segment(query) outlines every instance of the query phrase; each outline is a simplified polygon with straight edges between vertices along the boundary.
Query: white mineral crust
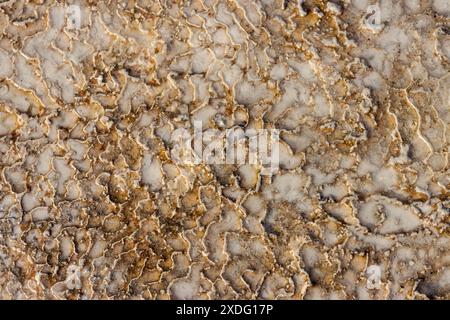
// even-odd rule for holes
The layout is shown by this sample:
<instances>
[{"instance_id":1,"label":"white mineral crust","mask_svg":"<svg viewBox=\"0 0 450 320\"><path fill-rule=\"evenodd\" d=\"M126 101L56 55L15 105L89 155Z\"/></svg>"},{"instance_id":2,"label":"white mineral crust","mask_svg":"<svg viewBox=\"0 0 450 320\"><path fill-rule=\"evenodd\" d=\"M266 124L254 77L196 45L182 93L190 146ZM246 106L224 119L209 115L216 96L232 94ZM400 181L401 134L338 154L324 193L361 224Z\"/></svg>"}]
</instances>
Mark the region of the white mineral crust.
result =
<instances>
[{"instance_id":1,"label":"white mineral crust","mask_svg":"<svg viewBox=\"0 0 450 320\"><path fill-rule=\"evenodd\" d=\"M446 0L288 0L234 0L38 1L12 0L0 2L0 299L450 299L450 170L448 158L450 135L450 2ZM196 156L185 162L174 159L174 153L187 151L170 139L176 129L185 129L196 137L237 128L257 135L265 130L279 132L277 170L264 173L263 162L211 163L200 157L197 150L206 150L205 141L196 142ZM246 141L238 146L242 156L253 150ZM223 146L212 152L219 157ZM202 126L193 134L196 122Z\"/></svg>"}]
</instances>

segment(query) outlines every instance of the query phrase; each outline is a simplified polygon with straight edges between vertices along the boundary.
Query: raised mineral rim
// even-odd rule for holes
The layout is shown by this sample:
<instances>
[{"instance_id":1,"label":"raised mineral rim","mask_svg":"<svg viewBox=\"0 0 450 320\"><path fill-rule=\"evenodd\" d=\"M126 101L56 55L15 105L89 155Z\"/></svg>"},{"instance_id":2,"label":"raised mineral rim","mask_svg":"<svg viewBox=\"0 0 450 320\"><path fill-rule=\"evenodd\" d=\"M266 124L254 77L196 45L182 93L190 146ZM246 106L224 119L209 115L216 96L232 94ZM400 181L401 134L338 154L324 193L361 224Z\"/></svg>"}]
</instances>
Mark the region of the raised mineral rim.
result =
<instances>
[{"instance_id":1,"label":"raised mineral rim","mask_svg":"<svg viewBox=\"0 0 450 320\"><path fill-rule=\"evenodd\" d=\"M0 5L0 299L450 299L450 171L448 158L450 135L450 0L213 0L47 1L1 0ZM194 135L238 129L247 132L277 131L279 156L276 171L263 173L262 161L215 162L197 158L188 162L173 158L181 144L171 138L179 128ZM238 150L250 149L248 140ZM194 123L202 124L195 134ZM204 148L209 141L199 140Z\"/></svg>"}]
</instances>

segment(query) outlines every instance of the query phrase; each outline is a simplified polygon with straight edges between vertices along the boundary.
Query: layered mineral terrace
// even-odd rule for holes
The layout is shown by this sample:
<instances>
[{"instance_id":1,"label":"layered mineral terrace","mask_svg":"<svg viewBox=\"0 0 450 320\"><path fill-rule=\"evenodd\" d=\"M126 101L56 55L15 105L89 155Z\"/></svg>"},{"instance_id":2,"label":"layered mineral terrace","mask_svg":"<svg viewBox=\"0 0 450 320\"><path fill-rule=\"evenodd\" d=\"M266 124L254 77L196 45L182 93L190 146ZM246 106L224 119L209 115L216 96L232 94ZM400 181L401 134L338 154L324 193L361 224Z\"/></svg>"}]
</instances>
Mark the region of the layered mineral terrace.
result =
<instances>
[{"instance_id":1,"label":"layered mineral terrace","mask_svg":"<svg viewBox=\"0 0 450 320\"><path fill-rule=\"evenodd\" d=\"M450 1L446 0L190 0L79 1L1 0L0 9L0 299L450 299L450 170L448 160L450 109ZM175 162L172 151L179 146L170 138L175 130L183 128L192 133L194 122L201 122L201 132L213 129L278 130L279 169L271 174L261 174L262 163Z\"/></svg>"}]
</instances>

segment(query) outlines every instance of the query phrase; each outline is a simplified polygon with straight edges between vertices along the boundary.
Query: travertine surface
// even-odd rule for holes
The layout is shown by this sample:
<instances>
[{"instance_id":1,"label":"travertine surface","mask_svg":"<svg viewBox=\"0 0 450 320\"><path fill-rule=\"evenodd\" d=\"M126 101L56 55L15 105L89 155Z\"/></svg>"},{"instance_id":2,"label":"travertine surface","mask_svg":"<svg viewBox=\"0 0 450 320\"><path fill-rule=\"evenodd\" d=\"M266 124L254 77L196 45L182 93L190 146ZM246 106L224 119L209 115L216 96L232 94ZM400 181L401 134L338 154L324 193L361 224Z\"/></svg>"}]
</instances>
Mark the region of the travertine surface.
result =
<instances>
[{"instance_id":1,"label":"travertine surface","mask_svg":"<svg viewBox=\"0 0 450 320\"><path fill-rule=\"evenodd\" d=\"M3 0L0 4L0 299L197 299L407 299L450 298L450 171L448 161L450 110L450 2L446 0L344 0L340 1L292 0L222 0L46 1ZM202 121L204 128L280 129L280 170L271 176L261 175L259 165L242 164L212 165L174 162L170 154L175 145L168 139L175 128L190 128L194 120Z\"/></svg>"}]
</instances>

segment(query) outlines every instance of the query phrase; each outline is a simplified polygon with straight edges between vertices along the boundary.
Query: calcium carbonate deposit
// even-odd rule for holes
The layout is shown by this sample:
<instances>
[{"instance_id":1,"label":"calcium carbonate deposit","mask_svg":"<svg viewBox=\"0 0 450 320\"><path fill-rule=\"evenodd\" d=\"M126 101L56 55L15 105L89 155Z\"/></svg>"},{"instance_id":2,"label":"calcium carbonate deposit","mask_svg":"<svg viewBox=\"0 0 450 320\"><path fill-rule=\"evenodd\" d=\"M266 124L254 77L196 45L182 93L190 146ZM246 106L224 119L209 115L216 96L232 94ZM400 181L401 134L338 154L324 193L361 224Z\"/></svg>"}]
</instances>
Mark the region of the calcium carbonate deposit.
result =
<instances>
[{"instance_id":1,"label":"calcium carbonate deposit","mask_svg":"<svg viewBox=\"0 0 450 320\"><path fill-rule=\"evenodd\" d=\"M213 0L47 1L5 0L0 1L0 299L450 299L450 169L448 159L450 136L450 0Z\"/></svg>"}]
</instances>

